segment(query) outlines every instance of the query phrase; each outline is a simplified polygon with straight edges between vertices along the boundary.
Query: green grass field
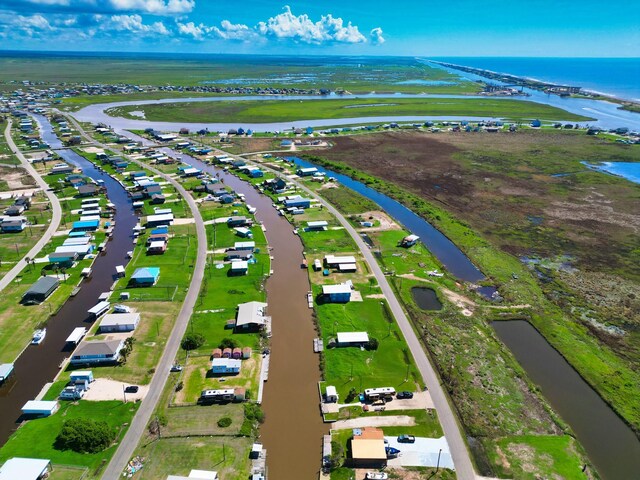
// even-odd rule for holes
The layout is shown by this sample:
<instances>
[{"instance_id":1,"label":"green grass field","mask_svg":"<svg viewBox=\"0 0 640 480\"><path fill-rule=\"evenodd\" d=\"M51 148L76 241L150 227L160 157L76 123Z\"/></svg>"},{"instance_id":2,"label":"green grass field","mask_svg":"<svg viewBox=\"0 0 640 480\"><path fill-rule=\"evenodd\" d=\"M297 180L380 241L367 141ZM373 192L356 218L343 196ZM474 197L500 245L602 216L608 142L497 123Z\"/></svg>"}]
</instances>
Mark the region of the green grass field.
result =
<instances>
[{"instance_id":1,"label":"green grass field","mask_svg":"<svg viewBox=\"0 0 640 480\"><path fill-rule=\"evenodd\" d=\"M513 119L577 120L584 121L590 118L572 114L557 108L528 101L490 98L477 99L443 98L381 99L326 99L298 101L250 101L182 103L170 103L158 105L138 105L114 108L106 112L113 116L122 116L133 118L127 113L133 111L144 111L146 119L152 121L196 122L211 122L223 118L228 122L256 122L260 123L323 119L331 119L376 116L466 116L495 117Z\"/></svg>"},{"instance_id":2,"label":"green grass field","mask_svg":"<svg viewBox=\"0 0 640 480\"><path fill-rule=\"evenodd\" d=\"M96 470L104 460L108 460L116 450L117 444L101 452L93 454L81 454L69 450L63 451L54 448L54 441L60 431L64 421L77 418L92 418L104 421L119 431L118 440L122 438L129 423L137 410L137 406L134 402L125 404L119 401L92 402L88 401L81 401L77 403L62 403L59 411L50 417L31 420L19 429L0 450L0 463L12 457L45 458L51 459L54 464L73 465L85 466L89 468L89 478L97 477Z\"/></svg>"}]
</instances>

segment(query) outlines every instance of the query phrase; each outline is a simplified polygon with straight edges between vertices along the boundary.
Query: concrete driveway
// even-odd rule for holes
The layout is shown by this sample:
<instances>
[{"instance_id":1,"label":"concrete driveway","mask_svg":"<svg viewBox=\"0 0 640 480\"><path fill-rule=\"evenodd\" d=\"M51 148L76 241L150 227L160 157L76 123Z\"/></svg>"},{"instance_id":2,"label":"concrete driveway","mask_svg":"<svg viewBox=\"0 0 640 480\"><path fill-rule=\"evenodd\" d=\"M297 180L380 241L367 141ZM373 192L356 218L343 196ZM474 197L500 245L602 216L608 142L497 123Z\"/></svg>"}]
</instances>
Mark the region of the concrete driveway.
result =
<instances>
[{"instance_id":1,"label":"concrete driveway","mask_svg":"<svg viewBox=\"0 0 640 480\"><path fill-rule=\"evenodd\" d=\"M385 440L387 440L390 447L397 448L401 452L398 457L388 460L388 466L392 467L401 466L413 466L438 467L438 456L440 456L439 467L445 468L454 469L454 465L448 445L444 436L437 439L433 438L416 437L415 443L399 443L396 436L385 436Z\"/></svg>"}]
</instances>

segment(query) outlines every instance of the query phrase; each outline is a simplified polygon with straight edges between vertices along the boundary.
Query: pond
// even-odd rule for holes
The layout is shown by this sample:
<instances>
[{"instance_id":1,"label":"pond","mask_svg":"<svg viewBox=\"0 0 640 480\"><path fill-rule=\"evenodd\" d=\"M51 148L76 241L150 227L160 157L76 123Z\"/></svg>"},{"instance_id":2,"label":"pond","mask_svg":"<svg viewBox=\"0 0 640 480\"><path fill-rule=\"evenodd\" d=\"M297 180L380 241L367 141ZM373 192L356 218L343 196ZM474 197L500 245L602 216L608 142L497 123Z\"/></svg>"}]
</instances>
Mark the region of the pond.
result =
<instances>
[{"instance_id":1,"label":"pond","mask_svg":"<svg viewBox=\"0 0 640 480\"><path fill-rule=\"evenodd\" d=\"M439 299L436 293L433 289L425 287L412 287L411 292L412 296L415 302L421 309L426 310L442 310L442 304Z\"/></svg>"}]
</instances>

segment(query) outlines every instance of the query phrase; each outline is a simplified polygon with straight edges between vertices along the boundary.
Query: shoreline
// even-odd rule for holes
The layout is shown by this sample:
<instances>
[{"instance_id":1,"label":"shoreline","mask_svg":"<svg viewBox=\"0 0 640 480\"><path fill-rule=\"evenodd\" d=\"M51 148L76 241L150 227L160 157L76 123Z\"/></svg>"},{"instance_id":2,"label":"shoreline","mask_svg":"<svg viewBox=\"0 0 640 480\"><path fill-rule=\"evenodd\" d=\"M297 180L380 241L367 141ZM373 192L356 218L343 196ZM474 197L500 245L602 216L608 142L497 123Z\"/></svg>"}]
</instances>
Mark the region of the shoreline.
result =
<instances>
[{"instance_id":1,"label":"shoreline","mask_svg":"<svg viewBox=\"0 0 640 480\"><path fill-rule=\"evenodd\" d=\"M556 88L562 88L570 86L563 83L546 81L532 77L512 74L507 72L502 72L486 69L428 59L424 59L424 61L448 68L477 75L488 79L504 83L511 82L522 82L524 88L529 88L541 91ZM638 106L640 109L640 99L635 99L625 98L618 95L599 91L587 88L578 87L580 91L573 94L563 96L570 96L574 98L588 98L596 100L608 101L621 105L619 108L623 109L627 106Z\"/></svg>"}]
</instances>

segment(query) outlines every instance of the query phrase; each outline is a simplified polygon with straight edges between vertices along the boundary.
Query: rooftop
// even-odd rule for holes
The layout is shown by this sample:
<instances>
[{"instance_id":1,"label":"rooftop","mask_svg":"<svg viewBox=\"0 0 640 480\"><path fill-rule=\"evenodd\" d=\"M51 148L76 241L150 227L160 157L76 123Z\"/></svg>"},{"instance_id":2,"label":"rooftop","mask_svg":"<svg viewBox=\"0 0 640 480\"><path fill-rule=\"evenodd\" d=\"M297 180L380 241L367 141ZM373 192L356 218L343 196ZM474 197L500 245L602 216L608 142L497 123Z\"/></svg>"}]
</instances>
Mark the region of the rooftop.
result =
<instances>
[{"instance_id":1,"label":"rooftop","mask_svg":"<svg viewBox=\"0 0 640 480\"><path fill-rule=\"evenodd\" d=\"M50 460L46 459L23 458L15 457L6 461L2 467L0 467L0 480L14 480L18 479L23 480L37 480L46 472L51 462Z\"/></svg>"}]
</instances>

